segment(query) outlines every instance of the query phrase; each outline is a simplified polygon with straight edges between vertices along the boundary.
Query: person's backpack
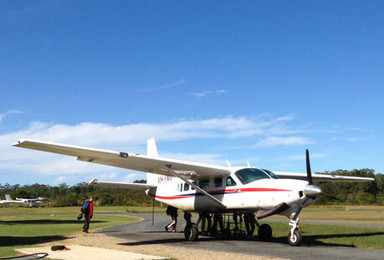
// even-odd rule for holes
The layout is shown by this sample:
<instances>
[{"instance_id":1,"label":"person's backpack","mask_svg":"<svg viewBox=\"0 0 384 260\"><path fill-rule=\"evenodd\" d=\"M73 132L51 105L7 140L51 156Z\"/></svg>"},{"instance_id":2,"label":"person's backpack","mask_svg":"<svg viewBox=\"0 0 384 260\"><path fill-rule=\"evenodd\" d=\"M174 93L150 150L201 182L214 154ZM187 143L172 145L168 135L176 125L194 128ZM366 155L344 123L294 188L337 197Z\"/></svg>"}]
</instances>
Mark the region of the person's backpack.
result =
<instances>
[{"instance_id":1,"label":"person's backpack","mask_svg":"<svg viewBox=\"0 0 384 260\"><path fill-rule=\"evenodd\" d=\"M90 201L88 201L84 203L81 209L81 212L85 214L89 214L90 212Z\"/></svg>"}]
</instances>

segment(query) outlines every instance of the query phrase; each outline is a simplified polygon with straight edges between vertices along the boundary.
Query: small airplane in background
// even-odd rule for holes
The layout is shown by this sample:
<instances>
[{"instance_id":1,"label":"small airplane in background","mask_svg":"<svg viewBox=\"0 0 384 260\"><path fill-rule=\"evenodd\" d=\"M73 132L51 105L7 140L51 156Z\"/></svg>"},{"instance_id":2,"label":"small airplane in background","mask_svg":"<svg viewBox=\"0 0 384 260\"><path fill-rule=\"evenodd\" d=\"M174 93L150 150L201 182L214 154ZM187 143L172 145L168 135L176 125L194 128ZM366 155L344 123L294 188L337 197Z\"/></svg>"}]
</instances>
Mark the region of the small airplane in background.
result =
<instances>
[{"instance_id":1,"label":"small airplane in background","mask_svg":"<svg viewBox=\"0 0 384 260\"><path fill-rule=\"evenodd\" d=\"M313 204L322 191L319 187L313 184L314 181L350 181L354 182L373 181L372 178L337 176L311 173L308 149L306 153L307 174L275 172L260 168L250 167L232 167L227 160L227 167L196 163L159 157L154 137L147 140L147 155L141 155L73 146L24 139L17 142L14 146L77 157L77 160L140 171L147 172L147 184L99 181L95 178L88 184L99 186L137 190L141 190L156 200L175 207L181 210L202 213L234 213L243 214L256 212L256 224L258 228L258 239L266 241L272 237L272 228L267 224L260 225L257 220L277 214L286 216L290 219L289 224L291 228L288 237L289 244L293 246L301 245L302 235L298 228L300 214L303 208ZM193 241L198 239L198 226L200 217L195 225L186 225L184 232L186 240Z\"/></svg>"},{"instance_id":2,"label":"small airplane in background","mask_svg":"<svg viewBox=\"0 0 384 260\"><path fill-rule=\"evenodd\" d=\"M45 198L38 197L40 198L32 199L16 198L16 200L13 200L11 196L8 194L6 194L5 197L7 199L3 200L0 199L0 204L22 204L30 207L30 208L34 207L38 207L40 206L42 202L40 201L44 199Z\"/></svg>"}]
</instances>

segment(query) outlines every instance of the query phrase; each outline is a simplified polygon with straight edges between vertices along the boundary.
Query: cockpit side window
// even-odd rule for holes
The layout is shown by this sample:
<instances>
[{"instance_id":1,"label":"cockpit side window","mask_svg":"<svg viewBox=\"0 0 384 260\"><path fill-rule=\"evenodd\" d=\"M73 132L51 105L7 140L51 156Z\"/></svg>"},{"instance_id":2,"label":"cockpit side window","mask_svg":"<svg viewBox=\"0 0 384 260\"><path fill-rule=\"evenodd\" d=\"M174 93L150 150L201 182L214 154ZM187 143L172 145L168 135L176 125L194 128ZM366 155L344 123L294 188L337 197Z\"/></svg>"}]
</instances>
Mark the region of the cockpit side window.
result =
<instances>
[{"instance_id":1,"label":"cockpit side window","mask_svg":"<svg viewBox=\"0 0 384 260\"><path fill-rule=\"evenodd\" d=\"M226 186L236 186L237 185L235 181L229 176L228 178L227 176L226 182Z\"/></svg>"},{"instance_id":2,"label":"cockpit side window","mask_svg":"<svg viewBox=\"0 0 384 260\"><path fill-rule=\"evenodd\" d=\"M243 184L251 183L252 182L262 179L270 179L271 177L265 172L259 169L253 168L246 168L248 169L243 169L236 172L235 174L240 180Z\"/></svg>"}]
</instances>

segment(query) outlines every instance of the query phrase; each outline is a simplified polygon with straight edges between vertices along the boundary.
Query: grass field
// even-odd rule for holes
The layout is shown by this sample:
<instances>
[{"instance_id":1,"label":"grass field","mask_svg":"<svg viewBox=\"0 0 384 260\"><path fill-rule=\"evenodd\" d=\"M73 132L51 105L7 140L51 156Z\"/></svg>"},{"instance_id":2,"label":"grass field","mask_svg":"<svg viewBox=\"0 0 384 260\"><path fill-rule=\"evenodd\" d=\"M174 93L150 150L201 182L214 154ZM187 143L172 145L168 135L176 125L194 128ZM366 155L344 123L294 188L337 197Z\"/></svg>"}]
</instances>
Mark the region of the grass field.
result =
<instances>
[{"instance_id":1,"label":"grass field","mask_svg":"<svg viewBox=\"0 0 384 260\"><path fill-rule=\"evenodd\" d=\"M16 208L10 207L0 209L0 257L15 255L15 248L25 247L48 241L61 240L75 233L81 232L83 221L78 221L76 218L79 213L79 207L51 208ZM109 226L127 224L138 220L138 218L118 216L96 215L91 222L91 230Z\"/></svg>"},{"instance_id":2,"label":"grass field","mask_svg":"<svg viewBox=\"0 0 384 260\"><path fill-rule=\"evenodd\" d=\"M371 223L375 223L384 224L384 206L347 206L343 205L341 206L325 206L311 207L305 208L300 216L301 219L306 220L317 220L337 222L350 222Z\"/></svg>"},{"instance_id":3,"label":"grass field","mask_svg":"<svg viewBox=\"0 0 384 260\"><path fill-rule=\"evenodd\" d=\"M79 207L45 208L4 207L0 209L0 257L15 255L13 249L19 247L24 247L48 241L64 239L72 234L80 232L82 226L82 222L77 221L76 217L79 213ZM300 224L300 229L303 233L303 243L319 245L340 245L367 248L384 249L384 228L361 227L349 226L304 224ZM384 207L374 206L329 206L327 207L310 207L305 209L301 216L301 220L318 220L336 222L379 223L384 224ZM135 221L138 219L128 217L104 215L96 215L91 224L91 229L124 224ZM273 241L279 243L287 243L287 236L290 228L286 217L273 216L272 219L283 219L285 223L269 223L273 229ZM153 212L151 207L95 207L95 213L108 212L135 213L149 213ZM165 214L165 208L155 208L155 213ZM268 224L268 218L264 220Z\"/></svg>"}]
</instances>

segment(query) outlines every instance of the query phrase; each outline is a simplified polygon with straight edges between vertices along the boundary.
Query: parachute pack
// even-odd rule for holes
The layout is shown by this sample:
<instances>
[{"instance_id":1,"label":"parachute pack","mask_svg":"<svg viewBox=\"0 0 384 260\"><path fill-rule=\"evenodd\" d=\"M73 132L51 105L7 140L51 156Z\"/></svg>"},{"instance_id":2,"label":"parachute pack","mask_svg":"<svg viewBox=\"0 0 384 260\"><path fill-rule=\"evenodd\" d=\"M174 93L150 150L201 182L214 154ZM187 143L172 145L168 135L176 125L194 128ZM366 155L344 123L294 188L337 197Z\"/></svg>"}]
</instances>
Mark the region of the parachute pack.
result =
<instances>
[{"instance_id":1,"label":"parachute pack","mask_svg":"<svg viewBox=\"0 0 384 260\"><path fill-rule=\"evenodd\" d=\"M81 209L81 212L85 214L89 214L90 212L90 201L88 201L84 203Z\"/></svg>"}]
</instances>

